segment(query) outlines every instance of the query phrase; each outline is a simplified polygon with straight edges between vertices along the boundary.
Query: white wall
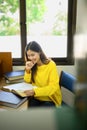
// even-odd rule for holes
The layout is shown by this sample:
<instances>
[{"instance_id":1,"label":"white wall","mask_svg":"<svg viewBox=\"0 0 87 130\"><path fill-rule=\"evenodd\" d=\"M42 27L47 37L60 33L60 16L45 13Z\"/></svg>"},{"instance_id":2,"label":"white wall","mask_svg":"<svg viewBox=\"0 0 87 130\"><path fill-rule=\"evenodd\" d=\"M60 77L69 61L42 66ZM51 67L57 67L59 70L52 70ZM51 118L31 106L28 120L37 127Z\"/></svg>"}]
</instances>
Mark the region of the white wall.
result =
<instances>
[{"instance_id":1,"label":"white wall","mask_svg":"<svg viewBox=\"0 0 87 130\"><path fill-rule=\"evenodd\" d=\"M59 74L60 74L61 70L65 71L72 74L72 75L76 76L76 69L75 65L70 66L66 65L67 66L57 66Z\"/></svg>"}]
</instances>

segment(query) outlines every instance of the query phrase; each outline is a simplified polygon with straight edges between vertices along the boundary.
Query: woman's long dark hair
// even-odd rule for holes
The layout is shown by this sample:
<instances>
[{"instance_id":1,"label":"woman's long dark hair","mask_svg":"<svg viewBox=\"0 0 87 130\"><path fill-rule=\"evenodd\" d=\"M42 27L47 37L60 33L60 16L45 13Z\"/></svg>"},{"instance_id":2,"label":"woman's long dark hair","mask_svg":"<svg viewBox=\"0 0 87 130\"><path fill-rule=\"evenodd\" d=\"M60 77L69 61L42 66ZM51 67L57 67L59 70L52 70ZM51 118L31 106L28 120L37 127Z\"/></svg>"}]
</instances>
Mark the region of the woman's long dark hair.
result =
<instances>
[{"instance_id":1,"label":"woman's long dark hair","mask_svg":"<svg viewBox=\"0 0 87 130\"><path fill-rule=\"evenodd\" d=\"M30 50L31 50L40 54L40 58L43 64L48 64L50 60L47 58L42 49L40 45L35 41L32 41L28 43L25 49L25 56L28 62L28 60L29 60L27 55L27 51ZM31 70L32 70L31 78L32 82L36 82L34 80L34 76L37 70L37 64L35 64Z\"/></svg>"}]
</instances>

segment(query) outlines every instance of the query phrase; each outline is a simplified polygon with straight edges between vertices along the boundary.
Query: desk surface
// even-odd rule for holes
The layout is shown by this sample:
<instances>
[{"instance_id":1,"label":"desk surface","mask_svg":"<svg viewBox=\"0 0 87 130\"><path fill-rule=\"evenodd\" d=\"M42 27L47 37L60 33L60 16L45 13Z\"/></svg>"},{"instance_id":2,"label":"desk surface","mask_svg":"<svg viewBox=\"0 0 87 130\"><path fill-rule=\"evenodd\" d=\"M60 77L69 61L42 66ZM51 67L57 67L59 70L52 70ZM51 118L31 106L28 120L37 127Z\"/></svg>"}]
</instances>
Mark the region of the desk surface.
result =
<instances>
[{"instance_id":1,"label":"desk surface","mask_svg":"<svg viewBox=\"0 0 87 130\"><path fill-rule=\"evenodd\" d=\"M0 105L0 111L9 110L27 110L28 106L27 108L28 104L28 101L25 101L22 105L17 108L17 109L4 106ZM2 76L2 78L0 78L0 89L3 85L4 86L9 84L6 84L5 80Z\"/></svg>"}]
</instances>

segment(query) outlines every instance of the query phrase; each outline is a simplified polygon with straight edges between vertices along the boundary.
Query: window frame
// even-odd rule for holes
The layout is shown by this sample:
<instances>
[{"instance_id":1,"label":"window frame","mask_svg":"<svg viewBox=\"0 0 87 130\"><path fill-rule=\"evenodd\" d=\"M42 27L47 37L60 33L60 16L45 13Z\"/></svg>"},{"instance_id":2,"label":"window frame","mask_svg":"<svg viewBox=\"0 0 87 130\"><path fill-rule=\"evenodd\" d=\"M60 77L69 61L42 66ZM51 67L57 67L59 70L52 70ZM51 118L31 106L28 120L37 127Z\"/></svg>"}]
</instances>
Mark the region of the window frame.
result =
<instances>
[{"instance_id":1,"label":"window frame","mask_svg":"<svg viewBox=\"0 0 87 130\"><path fill-rule=\"evenodd\" d=\"M76 27L76 14L77 0L68 0L68 23L67 27L68 31L67 32L67 58L61 58L63 57L59 58L51 58L55 61L56 65L74 65L73 49L74 48L73 45L73 37L75 33ZM23 65L25 64L24 59L24 51L25 47L27 44L27 39L26 24L26 0L19 0L20 4L20 13L19 11L20 15L20 28L21 36L20 34L21 40L21 58L13 58L13 65L19 66L17 65Z\"/></svg>"}]
</instances>

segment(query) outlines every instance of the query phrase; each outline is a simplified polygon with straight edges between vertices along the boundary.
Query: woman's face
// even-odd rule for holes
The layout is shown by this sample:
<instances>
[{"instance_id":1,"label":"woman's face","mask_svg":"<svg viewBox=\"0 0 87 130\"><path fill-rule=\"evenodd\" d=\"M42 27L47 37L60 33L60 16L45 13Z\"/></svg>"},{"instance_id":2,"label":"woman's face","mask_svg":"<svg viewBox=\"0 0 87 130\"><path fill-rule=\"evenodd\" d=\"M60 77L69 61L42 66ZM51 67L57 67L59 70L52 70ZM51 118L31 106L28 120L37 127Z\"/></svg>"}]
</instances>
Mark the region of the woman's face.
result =
<instances>
[{"instance_id":1,"label":"woman's face","mask_svg":"<svg viewBox=\"0 0 87 130\"><path fill-rule=\"evenodd\" d=\"M29 60L33 62L35 65L37 62L37 65L40 61L40 54L37 52L30 50L27 51L27 56Z\"/></svg>"}]
</instances>

